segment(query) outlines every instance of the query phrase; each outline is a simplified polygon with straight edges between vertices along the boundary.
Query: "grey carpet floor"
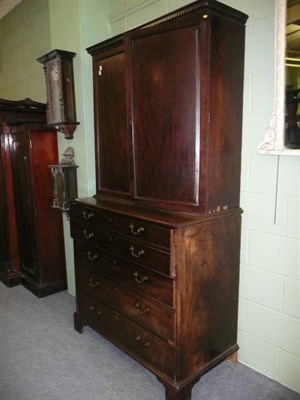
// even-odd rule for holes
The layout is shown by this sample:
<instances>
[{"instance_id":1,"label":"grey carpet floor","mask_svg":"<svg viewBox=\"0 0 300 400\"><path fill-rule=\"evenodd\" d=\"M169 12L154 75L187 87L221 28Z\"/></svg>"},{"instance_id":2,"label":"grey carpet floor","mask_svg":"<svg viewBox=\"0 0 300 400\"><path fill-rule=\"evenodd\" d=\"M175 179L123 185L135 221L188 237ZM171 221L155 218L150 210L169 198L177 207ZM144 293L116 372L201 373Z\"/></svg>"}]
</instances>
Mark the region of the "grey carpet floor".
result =
<instances>
[{"instance_id":1,"label":"grey carpet floor","mask_svg":"<svg viewBox=\"0 0 300 400\"><path fill-rule=\"evenodd\" d=\"M0 282L0 400L154 400L164 400L164 388L153 375L104 339L86 327L81 335L73 329L73 313L75 309L75 299L65 291L41 299L37 298L22 286L8 288ZM206 374L193 389L193 400L300 400L300 395L288 389L239 363L235 366L226 361Z\"/></svg>"}]
</instances>

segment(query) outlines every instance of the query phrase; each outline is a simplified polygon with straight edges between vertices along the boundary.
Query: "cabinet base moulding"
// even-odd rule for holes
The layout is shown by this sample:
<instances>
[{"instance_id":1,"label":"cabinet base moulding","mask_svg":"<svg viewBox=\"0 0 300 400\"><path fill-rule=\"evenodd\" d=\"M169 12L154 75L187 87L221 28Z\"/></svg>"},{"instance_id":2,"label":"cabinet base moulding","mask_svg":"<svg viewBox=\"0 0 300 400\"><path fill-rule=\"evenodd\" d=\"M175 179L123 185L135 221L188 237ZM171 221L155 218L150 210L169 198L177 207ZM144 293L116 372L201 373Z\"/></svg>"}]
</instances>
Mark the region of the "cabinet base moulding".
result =
<instances>
[{"instance_id":1,"label":"cabinet base moulding","mask_svg":"<svg viewBox=\"0 0 300 400\"><path fill-rule=\"evenodd\" d=\"M51 283L47 283L43 285L39 284L27 277L22 277L21 284L25 287L30 291L36 296L39 298L41 298L67 289L67 284L65 280Z\"/></svg>"},{"instance_id":2,"label":"cabinet base moulding","mask_svg":"<svg viewBox=\"0 0 300 400\"><path fill-rule=\"evenodd\" d=\"M20 274L17 273L13 274L9 274L9 277L6 273L5 275L0 269L0 281L8 287L13 287L19 285L21 281L21 277Z\"/></svg>"}]
</instances>

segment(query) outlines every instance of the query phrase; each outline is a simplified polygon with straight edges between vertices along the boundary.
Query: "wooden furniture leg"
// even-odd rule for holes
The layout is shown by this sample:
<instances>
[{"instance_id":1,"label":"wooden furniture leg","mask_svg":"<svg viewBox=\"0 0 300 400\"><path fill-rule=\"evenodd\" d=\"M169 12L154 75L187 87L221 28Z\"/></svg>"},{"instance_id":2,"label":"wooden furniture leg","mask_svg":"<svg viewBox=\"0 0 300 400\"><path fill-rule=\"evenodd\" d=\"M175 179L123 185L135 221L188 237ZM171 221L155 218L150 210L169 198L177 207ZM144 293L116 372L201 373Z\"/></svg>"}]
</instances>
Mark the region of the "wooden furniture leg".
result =
<instances>
[{"instance_id":1,"label":"wooden furniture leg","mask_svg":"<svg viewBox=\"0 0 300 400\"><path fill-rule=\"evenodd\" d=\"M190 387L186 387L179 389L178 390L172 387L166 387L166 400L191 400L192 398L192 388Z\"/></svg>"},{"instance_id":2,"label":"wooden furniture leg","mask_svg":"<svg viewBox=\"0 0 300 400\"><path fill-rule=\"evenodd\" d=\"M232 363L233 364L237 364L238 360L238 353L237 351L235 352L228 357L228 361Z\"/></svg>"},{"instance_id":3,"label":"wooden furniture leg","mask_svg":"<svg viewBox=\"0 0 300 400\"><path fill-rule=\"evenodd\" d=\"M165 387L166 395L165 400L192 400L192 389L195 384L200 380L200 377L186 385L181 387L175 387L167 382L164 381L158 378L158 379Z\"/></svg>"},{"instance_id":4,"label":"wooden furniture leg","mask_svg":"<svg viewBox=\"0 0 300 400\"><path fill-rule=\"evenodd\" d=\"M76 311L74 314L74 329L81 334L83 331L83 329L84 325L80 316Z\"/></svg>"}]
</instances>

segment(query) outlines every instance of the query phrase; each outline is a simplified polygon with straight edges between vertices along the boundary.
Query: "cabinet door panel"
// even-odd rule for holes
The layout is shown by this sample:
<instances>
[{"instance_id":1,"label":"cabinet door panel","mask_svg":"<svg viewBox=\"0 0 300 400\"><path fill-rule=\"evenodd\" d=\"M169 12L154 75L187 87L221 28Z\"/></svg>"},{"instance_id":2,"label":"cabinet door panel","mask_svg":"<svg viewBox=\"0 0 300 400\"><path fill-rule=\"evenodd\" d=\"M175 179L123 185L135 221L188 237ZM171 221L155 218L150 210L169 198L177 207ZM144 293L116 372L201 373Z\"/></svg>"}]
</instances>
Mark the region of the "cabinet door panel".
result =
<instances>
[{"instance_id":1,"label":"cabinet door panel","mask_svg":"<svg viewBox=\"0 0 300 400\"><path fill-rule=\"evenodd\" d=\"M10 150L10 145L11 139L10 135L6 133L2 133L1 136L0 161L0 219L0 274L8 279L8 285L13 284L14 280L16 284L20 278L20 264L19 257L18 236L16 222L15 202L14 197L13 183Z\"/></svg>"},{"instance_id":2,"label":"cabinet door panel","mask_svg":"<svg viewBox=\"0 0 300 400\"><path fill-rule=\"evenodd\" d=\"M199 155L199 93L198 86L199 67L197 39L198 34L197 27L188 28L153 34L147 37L131 39L132 100L133 114L134 156L136 192L138 198L194 205L198 203L200 153Z\"/></svg>"},{"instance_id":3,"label":"cabinet door panel","mask_svg":"<svg viewBox=\"0 0 300 400\"><path fill-rule=\"evenodd\" d=\"M96 109L96 135L97 157L96 161L97 165L97 193L112 192L117 195L128 195L130 191L129 143L127 129L126 104L125 78L124 61L124 53L121 52L95 61L94 68L96 84L95 86L97 102Z\"/></svg>"},{"instance_id":4,"label":"cabinet door panel","mask_svg":"<svg viewBox=\"0 0 300 400\"><path fill-rule=\"evenodd\" d=\"M5 270L10 267L10 255L9 246L8 225L8 219L9 211L7 202L8 194L7 196L6 171L6 166L5 161L6 155L5 151L4 136L1 136L0 159L0 200L1 204L0 211L0 222L1 220L0 229L0 269Z\"/></svg>"},{"instance_id":5,"label":"cabinet door panel","mask_svg":"<svg viewBox=\"0 0 300 400\"><path fill-rule=\"evenodd\" d=\"M36 218L31 183L32 180L30 174L30 158L26 133L20 129L20 134L13 135L12 149L13 167L15 194L16 208L18 220L19 239L20 243L21 261L21 268L26 270L31 275L35 277L38 275L38 264L36 248L34 244L36 241L36 235L35 224Z\"/></svg>"}]
</instances>

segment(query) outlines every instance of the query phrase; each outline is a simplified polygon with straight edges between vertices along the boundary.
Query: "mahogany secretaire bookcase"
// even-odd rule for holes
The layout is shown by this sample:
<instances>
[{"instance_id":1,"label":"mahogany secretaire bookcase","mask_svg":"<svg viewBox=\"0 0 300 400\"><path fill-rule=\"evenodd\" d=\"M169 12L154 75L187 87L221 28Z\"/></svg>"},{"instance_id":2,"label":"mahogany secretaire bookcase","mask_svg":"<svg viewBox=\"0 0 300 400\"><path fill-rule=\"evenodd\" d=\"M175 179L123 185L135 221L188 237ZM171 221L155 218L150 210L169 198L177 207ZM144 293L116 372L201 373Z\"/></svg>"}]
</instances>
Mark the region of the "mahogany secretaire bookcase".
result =
<instances>
[{"instance_id":1,"label":"mahogany secretaire bookcase","mask_svg":"<svg viewBox=\"0 0 300 400\"><path fill-rule=\"evenodd\" d=\"M241 210L239 205L240 185L244 49L246 15L214 0L196 2L156 20L89 48L93 61L96 163L96 193L94 197L75 200L70 207L71 234L74 240L77 295L77 309L74 315L75 327L81 333L84 325L90 326L155 374L165 387L167 400L190 400L193 386L201 376L237 350L237 320L238 302Z\"/></svg>"}]
</instances>

